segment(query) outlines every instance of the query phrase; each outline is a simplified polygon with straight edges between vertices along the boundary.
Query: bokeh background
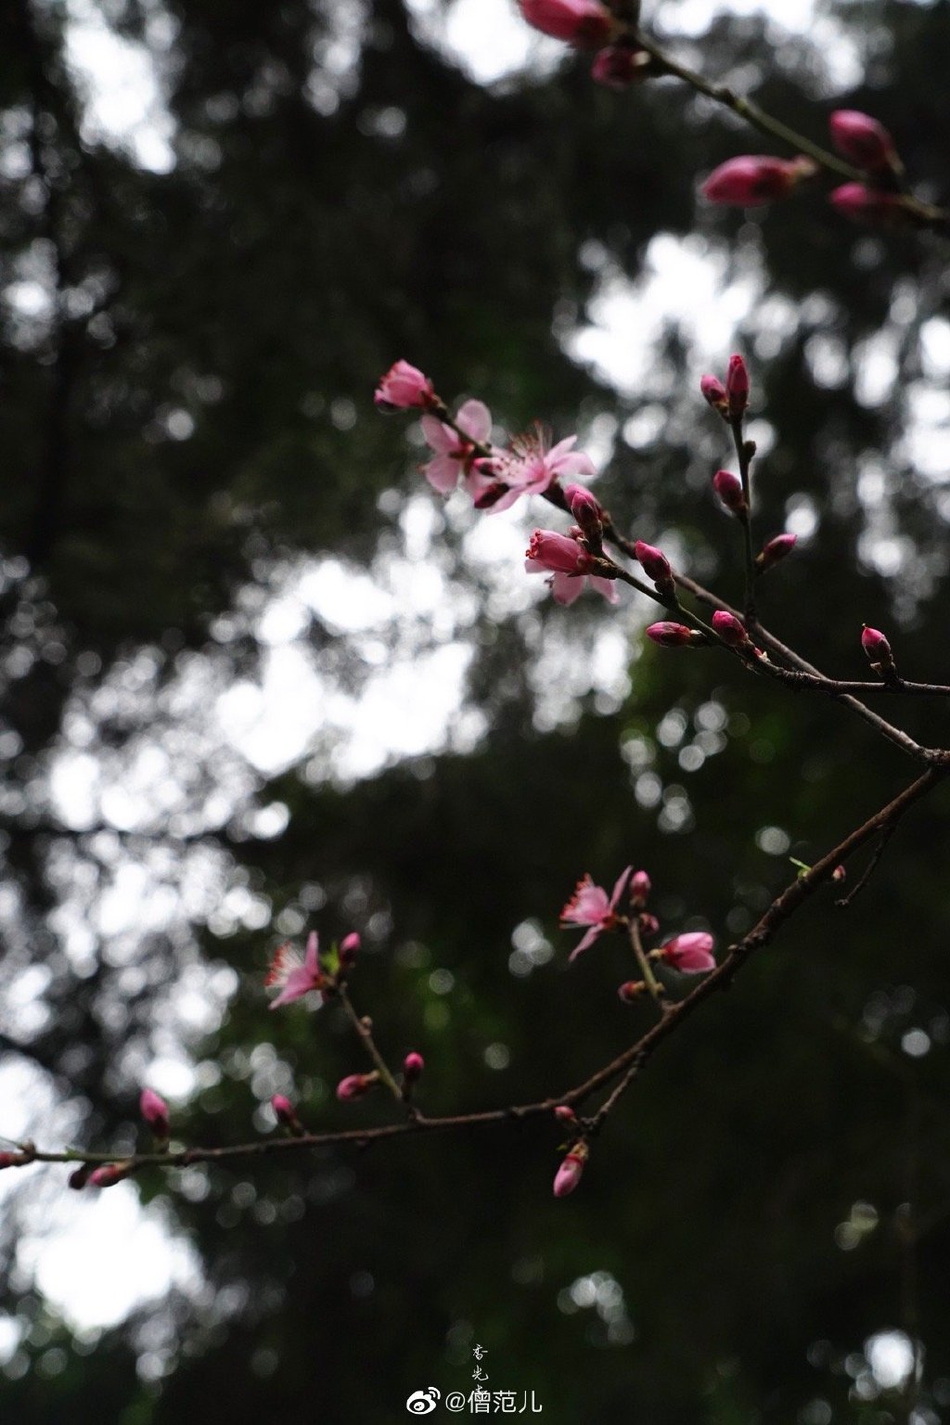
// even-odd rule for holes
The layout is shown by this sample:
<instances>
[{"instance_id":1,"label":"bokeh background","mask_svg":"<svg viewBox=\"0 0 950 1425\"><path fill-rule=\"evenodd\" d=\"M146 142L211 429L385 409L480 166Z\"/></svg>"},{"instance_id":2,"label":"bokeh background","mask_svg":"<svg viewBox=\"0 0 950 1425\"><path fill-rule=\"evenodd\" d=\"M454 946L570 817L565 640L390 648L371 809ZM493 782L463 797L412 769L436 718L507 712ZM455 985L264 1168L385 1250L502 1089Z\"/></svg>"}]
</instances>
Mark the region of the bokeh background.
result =
<instances>
[{"instance_id":1,"label":"bokeh background","mask_svg":"<svg viewBox=\"0 0 950 1425\"><path fill-rule=\"evenodd\" d=\"M912 764L838 707L753 681L732 660L642 648L645 600L556 608L521 568L526 534L546 507L476 517L463 494L443 503L419 478L419 435L372 409L375 378L399 356L425 367L448 399L479 395L509 434L540 417L592 453L617 523L731 597L742 587L737 530L715 505L708 482L729 451L697 381L741 348L753 369L761 533L795 530L799 549L763 586L766 622L830 672L862 677L861 622L886 628L909 676L947 679L950 358L945 239L850 227L826 205L824 183L771 210L710 210L696 185L717 161L768 145L668 80L616 95L589 82L588 61L528 32L507 0L188 0L9 0L0 10L0 615L2 619L0 1133L122 1149L142 1140L135 1103L143 1082L167 1094L180 1140L220 1143L273 1132L269 1096L292 1088L310 1125L385 1122L384 1103L336 1104L332 1085L363 1062L337 1013L267 1012L261 974L279 939L360 929L365 948L353 989L389 1054L425 1053L424 1106L434 1113L524 1100L574 1084L630 1041L650 1015L615 998L627 959L607 941L570 970L556 915L581 873L608 885L630 861L649 869L666 931L708 924L724 944L744 931L783 884L910 780ZM469 1389L474 1345L486 1347L490 1388L533 1392L551 1422L635 1420L643 1425L939 1421L950 1418L946 789L908 817L853 908L821 896L660 1054L609 1124L575 1196L553 1202L554 1125L144 1177L96 1196L67 1192L60 1168L5 1173L0 1184L0 1415L21 1423L293 1425L401 1420L413 1389ZM950 7L945 0L720 7L704 0L649 0L644 19L679 54L821 140L832 108L868 109L890 127L922 197L948 202ZM947 709L920 702L899 711L916 736L946 743ZM917 1340L923 1381L908 1390Z\"/></svg>"}]
</instances>

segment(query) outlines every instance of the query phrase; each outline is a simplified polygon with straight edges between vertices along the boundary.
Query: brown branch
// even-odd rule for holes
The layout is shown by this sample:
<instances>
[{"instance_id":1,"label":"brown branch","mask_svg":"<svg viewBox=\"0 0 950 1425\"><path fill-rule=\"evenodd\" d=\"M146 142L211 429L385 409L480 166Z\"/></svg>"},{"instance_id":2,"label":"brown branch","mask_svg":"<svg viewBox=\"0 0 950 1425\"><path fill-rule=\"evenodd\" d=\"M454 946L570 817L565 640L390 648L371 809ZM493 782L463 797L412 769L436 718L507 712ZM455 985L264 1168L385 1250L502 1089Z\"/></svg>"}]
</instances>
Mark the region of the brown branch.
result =
<instances>
[{"instance_id":1,"label":"brown branch","mask_svg":"<svg viewBox=\"0 0 950 1425\"><path fill-rule=\"evenodd\" d=\"M136 1154L120 1160L129 1173L148 1167L182 1167L201 1162L213 1162L340 1145L366 1146L380 1141L411 1134L471 1129L506 1123L522 1123L530 1119L552 1115L557 1105L577 1106L599 1090L620 1081L587 1127L587 1135L597 1130L661 1044L715 992L728 988L748 958L771 942L786 921L832 877L836 867L873 838L891 830L909 810L947 776L950 768L933 766L783 890L748 934L730 947L721 963L631 1046L570 1091L531 1103L492 1110L433 1118L420 1113L404 1122L361 1129L306 1133L298 1137L265 1139L247 1144L185 1148L173 1152ZM34 1162L63 1163L93 1167L116 1163L116 1155L77 1149L55 1152L38 1149L31 1143L18 1144L23 1164Z\"/></svg>"}]
</instances>

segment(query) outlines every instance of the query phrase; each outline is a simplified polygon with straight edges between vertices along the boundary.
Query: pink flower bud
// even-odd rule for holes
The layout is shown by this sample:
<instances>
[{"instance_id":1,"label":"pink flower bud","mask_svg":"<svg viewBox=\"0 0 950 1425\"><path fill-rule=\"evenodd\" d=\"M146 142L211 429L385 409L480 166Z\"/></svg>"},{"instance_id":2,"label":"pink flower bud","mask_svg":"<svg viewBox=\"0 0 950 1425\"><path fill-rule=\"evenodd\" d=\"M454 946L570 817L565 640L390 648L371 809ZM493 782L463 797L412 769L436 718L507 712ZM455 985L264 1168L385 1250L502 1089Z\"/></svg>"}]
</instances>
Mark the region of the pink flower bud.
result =
<instances>
[{"instance_id":1,"label":"pink flower bud","mask_svg":"<svg viewBox=\"0 0 950 1425\"><path fill-rule=\"evenodd\" d=\"M535 572L538 566L544 570L574 574L584 573L590 568L591 560L587 551L575 540L553 531L537 529L532 532L526 554L526 566L529 572Z\"/></svg>"},{"instance_id":2,"label":"pink flower bud","mask_svg":"<svg viewBox=\"0 0 950 1425\"><path fill-rule=\"evenodd\" d=\"M419 1080L425 1068L425 1063L422 1055L414 1051L407 1054L403 1062L403 1076L405 1084L412 1084Z\"/></svg>"},{"instance_id":3,"label":"pink flower bud","mask_svg":"<svg viewBox=\"0 0 950 1425\"><path fill-rule=\"evenodd\" d=\"M748 405L750 386L749 374L744 360L741 355L735 354L730 357L726 381L726 392L728 400L728 409L730 418L737 419L742 416Z\"/></svg>"},{"instance_id":4,"label":"pink flower bud","mask_svg":"<svg viewBox=\"0 0 950 1425\"><path fill-rule=\"evenodd\" d=\"M565 487L564 492L572 514L582 534L596 545L600 543L603 533L603 509L597 500L585 487L575 484L570 484Z\"/></svg>"},{"instance_id":5,"label":"pink flower bud","mask_svg":"<svg viewBox=\"0 0 950 1425\"><path fill-rule=\"evenodd\" d=\"M22 1165L30 1160L27 1156L18 1152L2 1151L0 1154L0 1170L15 1166Z\"/></svg>"},{"instance_id":6,"label":"pink flower bud","mask_svg":"<svg viewBox=\"0 0 950 1425\"><path fill-rule=\"evenodd\" d=\"M582 1142L575 1145L562 1161L555 1176L553 1188L554 1196L558 1198L566 1196L575 1190L581 1178L588 1155L587 1145Z\"/></svg>"},{"instance_id":7,"label":"pink flower bud","mask_svg":"<svg viewBox=\"0 0 950 1425\"><path fill-rule=\"evenodd\" d=\"M609 12L596 0L518 0L524 19L533 27L550 36L581 48L595 48L606 44L613 32L614 22Z\"/></svg>"},{"instance_id":8,"label":"pink flower bud","mask_svg":"<svg viewBox=\"0 0 950 1425\"><path fill-rule=\"evenodd\" d=\"M673 591L674 585L672 570L669 562L660 550L641 541L635 543L635 556L647 575L655 584L658 590L664 593Z\"/></svg>"},{"instance_id":9,"label":"pink flower bud","mask_svg":"<svg viewBox=\"0 0 950 1425\"><path fill-rule=\"evenodd\" d=\"M724 610L717 610L713 615L711 621L713 627L723 643L731 647L742 647L750 642L746 629L740 620L732 614Z\"/></svg>"},{"instance_id":10,"label":"pink flower bud","mask_svg":"<svg viewBox=\"0 0 950 1425\"><path fill-rule=\"evenodd\" d=\"M725 415L728 408L728 402L725 388L719 379L713 375L707 374L701 378L700 387L702 395L710 405Z\"/></svg>"},{"instance_id":11,"label":"pink flower bud","mask_svg":"<svg viewBox=\"0 0 950 1425\"><path fill-rule=\"evenodd\" d=\"M73 1190L81 1190L87 1185L91 1171L90 1165L86 1164L82 1164L70 1174L67 1180L67 1186Z\"/></svg>"},{"instance_id":12,"label":"pink flower bud","mask_svg":"<svg viewBox=\"0 0 950 1425\"><path fill-rule=\"evenodd\" d=\"M834 883L840 883L844 881L847 875L846 868L840 864L834 868L831 878Z\"/></svg>"},{"instance_id":13,"label":"pink flower bud","mask_svg":"<svg viewBox=\"0 0 950 1425\"><path fill-rule=\"evenodd\" d=\"M645 981L629 981L620 985L618 989L618 996L623 1003L633 1003L645 993L647 988Z\"/></svg>"},{"instance_id":14,"label":"pink flower bud","mask_svg":"<svg viewBox=\"0 0 950 1425\"><path fill-rule=\"evenodd\" d=\"M779 562L791 552L797 542L797 536L790 533L783 533L767 542L755 560L756 565L760 572L764 572Z\"/></svg>"},{"instance_id":15,"label":"pink flower bud","mask_svg":"<svg viewBox=\"0 0 950 1425\"><path fill-rule=\"evenodd\" d=\"M641 912L638 918L639 927L642 935L647 936L651 936L657 933L659 929L659 920L653 915L646 912Z\"/></svg>"},{"instance_id":16,"label":"pink flower bud","mask_svg":"<svg viewBox=\"0 0 950 1425\"><path fill-rule=\"evenodd\" d=\"M746 207L759 206L784 196L801 180L812 175L817 167L811 161L801 156L791 160L759 155L743 155L727 161L715 169L702 185L701 192L712 203L738 205Z\"/></svg>"},{"instance_id":17,"label":"pink flower bud","mask_svg":"<svg viewBox=\"0 0 950 1425\"><path fill-rule=\"evenodd\" d=\"M829 199L839 212L851 219L876 224L885 223L902 209L902 201L900 195L867 187L859 183L848 183L837 188L829 195Z\"/></svg>"},{"instance_id":18,"label":"pink flower bud","mask_svg":"<svg viewBox=\"0 0 950 1425\"><path fill-rule=\"evenodd\" d=\"M631 903L634 908L641 909L646 903L652 887L649 875L645 870L638 870L633 876L630 882L630 895Z\"/></svg>"},{"instance_id":19,"label":"pink flower bud","mask_svg":"<svg viewBox=\"0 0 950 1425\"><path fill-rule=\"evenodd\" d=\"M687 974L707 972L715 968L715 960L713 955L714 937L706 932L688 932L675 937L661 948L659 955L677 970Z\"/></svg>"},{"instance_id":20,"label":"pink flower bud","mask_svg":"<svg viewBox=\"0 0 950 1425\"><path fill-rule=\"evenodd\" d=\"M360 949L361 943L360 934L352 932L344 937L339 946L339 960L341 967L348 968L352 966Z\"/></svg>"},{"instance_id":21,"label":"pink flower bud","mask_svg":"<svg viewBox=\"0 0 950 1425\"><path fill-rule=\"evenodd\" d=\"M649 74L652 63L652 56L646 51L626 45L614 45L601 50L594 59L591 71L592 78L600 84L622 91L632 83L644 78Z\"/></svg>"},{"instance_id":22,"label":"pink flower bud","mask_svg":"<svg viewBox=\"0 0 950 1425\"><path fill-rule=\"evenodd\" d=\"M559 1104L554 1109L554 1115L560 1121L567 1123L571 1123L576 1122L576 1113L569 1105L563 1104Z\"/></svg>"},{"instance_id":23,"label":"pink flower bud","mask_svg":"<svg viewBox=\"0 0 950 1425\"><path fill-rule=\"evenodd\" d=\"M156 1139L163 1142L167 1141L170 1132L169 1113L168 1105L161 1096L148 1087L141 1092L139 1104L142 1116Z\"/></svg>"},{"instance_id":24,"label":"pink flower bud","mask_svg":"<svg viewBox=\"0 0 950 1425\"><path fill-rule=\"evenodd\" d=\"M89 1186L100 1188L106 1188L122 1181L128 1176L129 1169L127 1164L107 1164L93 1170L89 1175L87 1181Z\"/></svg>"},{"instance_id":25,"label":"pink flower bud","mask_svg":"<svg viewBox=\"0 0 950 1425\"><path fill-rule=\"evenodd\" d=\"M378 1073L374 1071L366 1074L355 1074L344 1077L337 1085L336 1094L338 1100L345 1102L357 1099L366 1094L375 1084L378 1080Z\"/></svg>"},{"instance_id":26,"label":"pink flower bud","mask_svg":"<svg viewBox=\"0 0 950 1425\"><path fill-rule=\"evenodd\" d=\"M702 637L686 626L675 622L661 621L647 627L646 634L651 640L661 646L668 647L681 647L693 643L705 641Z\"/></svg>"},{"instance_id":27,"label":"pink flower bud","mask_svg":"<svg viewBox=\"0 0 950 1425\"><path fill-rule=\"evenodd\" d=\"M301 1136L304 1131L293 1105L287 1095L275 1094L271 1099L271 1106L279 1124L290 1131L295 1136Z\"/></svg>"},{"instance_id":28,"label":"pink flower bud","mask_svg":"<svg viewBox=\"0 0 950 1425\"><path fill-rule=\"evenodd\" d=\"M382 411L388 413L398 409L427 408L435 402L435 393L431 381L419 370L404 360L398 360L380 380L374 395L375 404Z\"/></svg>"},{"instance_id":29,"label":"pink flower bud","mask_svg":"<svg viewBox=\"0 0 950 1425\"><path fill-rule=\"evenodd\" d=\"M895 146L889 133L878 121L860 111L848 110L837 110L830 115L829 126L832 139L839 152L856 166L871 171L879 171L893 168L898 161Z\"/></svg>"},{"instance_id":30,"label":"pink flower bud","mask_svg":"<svg viewBox=\"0 0 950 1425\"><path fill-rule=\"evenodd\" d=\"M896 667L889 641L879 630L864 625L861 640L862 646L874 670L883 676L896 674Z\"/></svg>"},{"instance_id":31,"label":"pink flower bud","mask_svg":"<svg viewBox=\"0 0 950 1425\"><path fill-rule=\"evenodd\" d=\"M720 469L713 478L713 488L724 506L732 512L738 514L747 511L747 505L740 477L728 470Z\"/></svg>"}]
</instances>

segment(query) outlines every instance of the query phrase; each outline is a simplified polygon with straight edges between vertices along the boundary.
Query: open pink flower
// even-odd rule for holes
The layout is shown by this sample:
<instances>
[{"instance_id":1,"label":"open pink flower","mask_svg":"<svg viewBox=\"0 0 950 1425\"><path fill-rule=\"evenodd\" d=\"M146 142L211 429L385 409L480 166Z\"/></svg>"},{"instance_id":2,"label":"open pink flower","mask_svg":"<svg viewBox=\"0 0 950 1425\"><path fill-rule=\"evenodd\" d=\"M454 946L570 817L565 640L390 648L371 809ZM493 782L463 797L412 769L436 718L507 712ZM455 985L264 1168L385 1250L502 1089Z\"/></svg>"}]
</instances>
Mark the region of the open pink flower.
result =
<instances>
[{"instance_id":1,"label":"open pink flower","mask_svg":"<svg viewBox=\"0 0 950 1425\"><path fill-rule=\"evenodd\" d=\"M473 469L476 452L473 442L484 443L490 436L492 425L491 413L485 404L478 400L469 400L460 407L456 417L457 423L469 440L431 414L422 416L421 423L424 436L435 457L421 468L429 483L440 493L449 494L456 488L460 474L467 477L474 474L479 482L490 483L489 479Z\"/></svg>"},{"instance_id":2,"label":"open pink flower","mask_svg":"<svg viewBox=\"0 0 950 1425\"><path fill-rule=\"evenodd\" d=\"M539 426L512 440L509 450L481 464L483 473L494 477L487 488L475 501L477 507L496 513L509 507L523 494L543 494L555 480L583 475L592 476L596 473L589 455L573 450L578 436L572 434L549 449L544 433Z\"/></svg>"},{"instance_id":3,"label":"open pink flower","mask_svg":"<svg viewBox=\"0 0 950 1425\"><path fill-rule=\"evenodd\" d=\"M305 954L290 943L281 944L275 952L265 979L265 988L279 987L280 992L270 1005L271 1010L301 998L311 992L323 990L327 982L326 977L320 968L318 956L318 938L315 931L308 936Z\"/></svg>"},{"instance_id":4,"label":"open pink flower","mask_svg":"<svg viewBox=\"0 0 950 1425\"><path fill-rule=\"evenodd\" d=\"M561 928L577 925L590 927L571 953L570 960L574 959L592 944L603 932L615 928L619 919L616 909L633 869L632 864L622 872L609 898L605 889L594 884L589 873L579 881L573 895L561 912Z\"/></svg>"},{"instance_id":5,"label":"open pink flower","mask_svg":"<svg viewBox=\"0 0 950 1425\"><path fill-rule=\"evenodd\" d=\"M528 573L550 573L549 585L556 601L567 606L575 601L588 583L599 592L611 603L617 603L619 596L612 580L586 573L591 564L591 556L579 541L554 531L536 529L532 534L526 555L525 568Z\"/></svg>"},{"instance_id":6,"label":"open pink flower","mask_svg":"<svg viewBox=\"0 0 950 1425\"><path fill-rule=\"evenodd\" d=\"M677 936L662 946L659 952L654 952L679 972L689 974L707 972L715 968L716 963L713 955L714 939L712 935L706 932L687 932Z\"/></svg>"}]
</instances>

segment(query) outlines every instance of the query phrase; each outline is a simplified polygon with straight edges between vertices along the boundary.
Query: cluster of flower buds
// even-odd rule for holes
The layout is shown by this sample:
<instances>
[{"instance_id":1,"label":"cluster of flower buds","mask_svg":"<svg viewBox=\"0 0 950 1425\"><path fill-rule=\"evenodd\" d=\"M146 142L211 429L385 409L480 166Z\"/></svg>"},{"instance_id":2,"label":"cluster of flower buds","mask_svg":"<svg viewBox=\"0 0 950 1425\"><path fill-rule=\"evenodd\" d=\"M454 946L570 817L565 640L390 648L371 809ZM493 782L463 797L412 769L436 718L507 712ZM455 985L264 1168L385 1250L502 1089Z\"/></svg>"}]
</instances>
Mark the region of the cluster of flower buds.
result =
<instances>
[{"instance_id":1,"label":"cluster of flower buds","mask_svg":"<svg viewBox=\"0 0 950 1425\"><path fill-rule=\"evenodd\" d=\"M750 391L750 379L748 369L743 357L739 354L733 354L729 359L725 385L715 375L707 374L700 379L700 390L708 404L730 422L740 421L748 407ZM722 493L717 490L724 503L728 503ZM728 475L724 470L720 475Z\"/></svg>"},{"instance_id":2,"label":"cluster of flower buds","mask_svg":"<svg viewBox=\"0 0 950 1425\"><path fill-rule=\"evenodd\" d=\"M622 872L609 896L606 889L594 883L589 873L579 881L572 896L562 910L560 920L562 928L587 927L585 934L569 955L572 961L606 932L630 927L631 921L619 908L626 892L640 933L646 935L657 934L659 922L646 908L652 887L648 872L627 866ZM705 932L690 932L676 937L661 948L650 952L652 958L662 960L684 973L697 973L714 968L713 937ZM631 981L620 987L620 998L630 1000L639 997L643 990L642 982Z\"/></svg>"},{"instance_id":3,"label":"cluster of flower buds","mask_svg":"<svg viewBox=\"0 0 950 1425\"><path fill-rule=\"evenodd\" d=\"M904 208L903 198L896 188L903 174L903 168L891 135L878 121L860 111L838 110L831 114L829 125L832 141L839 152L851 163L866 173L871 183L850 182L835 189L830 195L830 202L843 214L856 220L879 223L892 217ZM703 195L712 203L750 207L762 205L785 197L803 181L818 172L816 162L802 155L786 160L764 155L743 155L724 162L710 174L702 186Z\"/></svg>"},{"instance_id":4,"label":"cluster of flower buds","mask_svg":"<svg viewBox=\"0 0 950 1425\"><path fill-rule=\"evenodd\" d=\"M622 89L651 75L663 73L663 66L624 32L623 27L607 7L598 0L519 0L523 18L534 28L577 49L597 49L591 72L595 81L611 88Z\"/></svg>"},{"instance_id":5,"label":"cluster of flower buds","mask_svg":"<svg viewBox=\"0 0 950 1425\"><path fill-rule=\"evenodd\" d=\"M885 635L878 630L864 625L861 637L861 644L872 668L879 676L886 680L895 680L898 676L897 669L889 642Z\"/></svg>"}]
</instances>

